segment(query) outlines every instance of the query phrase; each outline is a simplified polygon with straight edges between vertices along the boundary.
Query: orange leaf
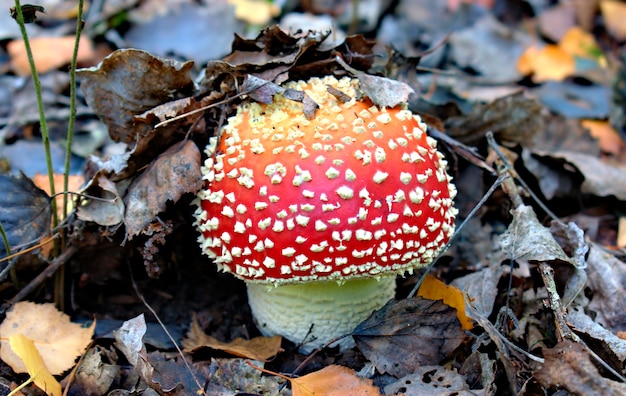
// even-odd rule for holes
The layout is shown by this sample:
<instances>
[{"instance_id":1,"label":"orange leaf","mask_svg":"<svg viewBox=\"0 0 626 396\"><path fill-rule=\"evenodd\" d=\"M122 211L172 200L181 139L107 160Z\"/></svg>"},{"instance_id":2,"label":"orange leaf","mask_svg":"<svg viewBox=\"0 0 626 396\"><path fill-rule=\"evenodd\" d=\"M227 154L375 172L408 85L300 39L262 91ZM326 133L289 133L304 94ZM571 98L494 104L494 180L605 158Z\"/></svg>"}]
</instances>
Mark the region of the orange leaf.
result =
<instances>
[{"instance_id":1,"label":"orange leaf","mask_svg":"<svg viewBox=\"0 0 626 396\"><path fill-rule=\"evenodd\" d=\"M84 183L84 175L70 175L68 179L68 192L78 192ZM37 173L32 179L35 185L45 191L50 196L50 186L49 179L47 175ZM61 174L54 174L53 179L54 179L55 191L56 193L63 192L64 182L64 176ZM60 220L62 219L63 211L63 194L56 195L57 211ZM68 205L68 214L73 208L73 195L68 195L67 199Z\"/></svg>"},{"instance_id":2,"label":"orange leaf","mask_svg":"<svg viewBox=\"0 0 626 396\"><path fill-rule=\"evenodd\" d=\"M74 35L64 37L40 37L31 39L30 43L37 71L43 73L55 69L71 62L75 39ZM31 74L27 55L23 41L19 38L8 43L7 49L10 56L13 70L18 74L22 76L27 76ZM96 57L92 48L92 42L86 37L81 37L77 61L83 63L88 62Z\"/></svg>"},{"instance_id":3,"label":"orange leaf","mask_svg":"<svg viewBox=\"0 0 626 396\"><path fill-rule=\"evenodd\" d=\"M608 121L602 121L589 119L581 120L582 126L588 129L591 135L595 138L599 140L599 144L602 151L618 156L624 148L624 141L616 130L612 127Z\"/></svg>"},{"instance_id":4,"label":"orange leaf","mask_svg":"<svg viewBox=\"0 0 626 396\"><path fill-rule=\"evenodd\" d=\"M61 386L58 381L54 378L46 366L33 341L23 335L23 334L19 333L8 337L10 346L12 350L23 362L32 380L36 386L45 391L48 395L55 396L61 396L62 392Z\"/></svg>"},{"instance_id":5,"label":"orange leaf","mask_svg":"<svg viewBox=\"0 0 626 396\"><path fill-rule=\"evenodd\" d=\"M379 388L373 385L373 381L358 377L354 371L346 367L335 365L331 365L320 370L296 379L290 379L292 386L292 396L342 396L346 395L373 396L380 396Z\"/></svg>"},{"instance_id":6,"label":"orange leaf","mask_svg":"<svg viewBox=\"0 0 626 396\"><path fill-rule=\"evenodd\" d=\"M578 26L574 26L568 30L562 38L558 45L558 47L568 54L576 57L587 58L602 61L604 58L600 49L593 36Z\"/></svg>"},{"instance_id":7,"label":"orange leaf","mask_svg":"<svg viewBox=\"0 0 626 396\"><path fill-rule=\"evenodd\" d=\"M456 309L458 318L464 330L470 330L474 327L472 323L465 313L465 301L463 292L454 286L447 285L433 276L431 275L427 275L420 287L417 294L422 297L431 300L442 300L447 305Z\"/></svg>"},{"instance_id":8,"label":"orange leaf","mask_svg":"<svg viewBox=\"0 0 626 396\"><path fill-rule=\"evenodd\" d=\"M533 46L529 47L519 58L517 64L517 70L524 75L533 74L533 81L537 82L541 82L549 80L555 80L560 81L573 74L575 70L575 61L573 56L569 54L559 47L554 45L547 45L540 49Z\"/></svg>"},{"instance_id":9,"label":"orange leaf","mask_svg":"<svg viewBox=\"0 0 626 396\"><path fill-rule=\"evenodd\" d=\"M206 347L222 351L237 356L262 361L267 361L282 351L281 344L282 338L277 335L270 337L258 337L248 340L238 338L228 343L222 342L210 336L203 332L199 325L195 314L194 313L189 333L182 343L186 351L194 350L199 348Z\"/></svg>"}]
</instances>

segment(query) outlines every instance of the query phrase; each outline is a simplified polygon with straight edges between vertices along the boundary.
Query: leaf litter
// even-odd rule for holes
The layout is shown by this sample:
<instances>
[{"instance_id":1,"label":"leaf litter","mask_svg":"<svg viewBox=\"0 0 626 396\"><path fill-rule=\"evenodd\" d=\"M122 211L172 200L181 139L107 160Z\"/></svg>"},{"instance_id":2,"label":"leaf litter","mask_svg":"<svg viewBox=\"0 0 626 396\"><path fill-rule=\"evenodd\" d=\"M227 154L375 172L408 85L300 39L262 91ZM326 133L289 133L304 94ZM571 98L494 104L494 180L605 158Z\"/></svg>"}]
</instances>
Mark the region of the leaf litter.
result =
<instances>
[{"instance_id":1,"label":"leaf litter","mask_svg":"<svg viewBox=\"0 0 626 396\"><path fill-rule=\"evenodd\" d=\"M272 25L254 34L237 33L228 54L207 56L168 44L153 51L122 49L111 52L99 65L80 71L81 88L93 122L96 116L123 150L109 157L101 152L85 161L86 188L74 216L68 220L70 243L82 247L70 262L78 307L100 306L98 316L116 314L125 319L144 311L132 292L124 295L130 273L140 277L141 286L157 304L168 326L188 326L191 310L198 312L191 355L146 348L143 338L147 330L144 319L128 320L117 332L115 346L94 345L79 364L73 389L93 389L95 394L131 389L162 394L186 394L200 389L191 377L206 378L205 393L218 395L239 392L279 394L358 394L501 394L552 394L564 389L575 394L623 392L624 368L624 255L617 245L623 195L622 171L624 118L620 105L623 96L623 61L606 50L620 29L606 14L607 35L589 35L595 14L579 4L551 8L535 3L520 12L488 2L400 2L382 14L376 40L348 34L337 40L333 32L286 31ZM392 105L406 101L438 130L456 139L442 143L458 181L462 217L489 187L496 169L516 182L492 194L479 210L471 235L465 231L432 271L438 278L460 289L430 283L429 298L402 299L421 273L400 280L397 299L375 313L353 332L358 349L342 352L326 349L304 361L289 342L259 339L237 284L198 259L188 206L199 185L200 148L218 131L243 95L267 104L285 81L327 74L356 76L379 104ZM148 32L163 21L156 1L142 23L131 18L135 36L156 43ZM223 358L225 352L256 359L255 365L274 372L306 372L281 391L284 378L263 375L240 358ZM532 191L561 217L594 219L594 230L583 224L557 222L547 228L547 211L530 197ZM609 122L615 142L597 142L593 124L582 120ZM133 373L123 385L112 378L123 371L120 351L131 364ZM511 164L503 164L485 138L492 133ZM531 37L519 23L524 16L547 35ZM196 293L185 276L197 265L202 269L194 281L207 285ZM293 99L304 102L309 117L315 113L315 103L293 91ZM549 11L564 18L551 30L542 15ZM22 117L8 131L31 125L36 118ZM33 133L25 129L8 136L20 143ZM547 48L560 51L558 56L527 53ZM173 52L185 57L201 63L168 59ZM462 310L475 327L461 327ZM368 16L354 26L372 26ZM42 209L48 207L46 194L39 196ZM165 17L180 22L180 14L173 12ZM615 76L615 86L608 86L606 76ZM108 18L121 11L107 7ZM607 59L616 63L616 71L607 67ZM192 370L182 363L193 358ZM191 26L196 15L187 14ZM105 307L92 301L109 301Z\"/></svg>"}]
</instances>

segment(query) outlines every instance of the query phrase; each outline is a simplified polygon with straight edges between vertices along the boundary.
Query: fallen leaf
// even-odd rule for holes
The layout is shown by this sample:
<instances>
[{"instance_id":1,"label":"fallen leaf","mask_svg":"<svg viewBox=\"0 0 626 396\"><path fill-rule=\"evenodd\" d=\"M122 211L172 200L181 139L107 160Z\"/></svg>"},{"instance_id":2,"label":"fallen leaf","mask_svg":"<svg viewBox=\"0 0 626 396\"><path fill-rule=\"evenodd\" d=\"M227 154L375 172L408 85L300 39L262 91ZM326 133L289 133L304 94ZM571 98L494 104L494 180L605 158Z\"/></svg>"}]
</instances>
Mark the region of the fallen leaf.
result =
<instances>
[{"instance_id":1,"label":"fallen leaf","mask_svg":"<svg viewBox=\"0 0 626 396\"><path fill-rule=\"evenodd\" d=\"M27 368L23 361L7 346L9 336L16 334L21 334L34 342L45 364L53 375L59 375L74 366L76 358L82 354L90 343L95 327L95 322L88 328L83 327L79 324L71 322L67 315L57 310L53 304L37 304L30 302L19 302L8 312L5 319L0 326L0 358L6 363L17 373L28 372Z\"/></svg>"},{"instance_id":2,"label":"fallen leaf","mask_svg":"<svg viewBox=\"0 0 626 396\"><path fill-rule=\"evenodd\" d=\"M281 11L279 6L275 2L263 0L228 0L228 3L234 5L235 9L235 16L239 19L253 25L258 25L262 26L266 25L275 17L279 15Z\"/></svg>"},{"instance_id":3,"label":"fallen leaf","mask_svg":"<svg viewBox=\"0 0 626 396\"><path fill-rule=\"evenodd\" d=\"M189 332L186 338L181 341L186 351L195 351L201 348L206 347L222 351L237 356L262 361L268 361L282 351L281 344L282 338L278 335L271 337L256 337L250 340L246 340L241 338L237 338L230 342L222 342L203 332L198 323L196 315L194 313Z\"/></svg>"},{"instance_id":4,"label":"fallen leaf","mask_svg":"<svg viewBox=\"0 0 626 396\"><path fill-rule=\"evenodd\" d=\"M55 173L53 177L55 187L55 191L58 195L55 197L57 208L57 214L59 219L63 219L63 211L64 191L64 175ZM75 193L79 191L84 182L84 176L79 174L74 175L69 175L68 180L68 192L73 192ZM49 179L47 175L37 173L33 178L34 184L50 195L50 188ZM73 202L75 198L75 194L67 194L67 213L69 214L73 208Z\"/></svg>"},{"instance_id":5,"label":"fallen leaf","mask_svg":"<svg viewBox=\"0 0 626 396\"><path fill-rule=\"evenodd\" d=\"M28 177L21 173L17 176L6 174L0 175L0 212L0 221L7 235L11 250L20 250L17 248L36 241L41 237L50 233L51 213L50 199L46 193L35 185ZM0 238L0 257L5 257L7 253L4 244Z\"/></svg>"},{"instance_id":6,"label":"fallen leaf","mask_svg":"<svg viewBox=\"0 0 626 396\"><path fill-rule=\"evenodd\" d=\"M624 149L624 141L618 132L608 121L604 121L589 119L584 119L580 121L583 127L587 128L593 137L599 140L600 147L603 152L618 156Z\"/></svg>"},{"instance_id":7,"label":"fallen leaf","mask_svg":"<svg viewBox=\"0 0 626 396\"><path fill-rule=\"evenodd\" d=\"M581 186L582 192L604 197L613 195L621 200L626 200L626 165L623 161L606 158L601 159L589 154L569 151L558 151L549 153L549 157L560 158L572 164L581 172L585 179Z\"/></svg>"},{"instance_id":8,"label":"fallen leaf","mask_svg":"<svg viewBox=\"0 0 626 396\"><path fill-rule=\"evenodd\" d=\"M603 54L593 35L585 31L578 26L574 26L568 30L559 42L559 48L560 48L567 53L575 57L586 58L596 60L603 66L606 64Z\"/></svg>"},{"instance_id":9,"label":"fallen leaf","mask_svg":"<svg viewBox=\"0 0 626 396\"><path fill-rule=\"evenodd\" d=\"M512 210L513 220L506 231L500 238L500 245L502 250L507 257L514 260L537 261L548 261L559 260L576 266L578 263L568 257L555 240L550 231L539 222L531 206L522 205Z\"/></svg>"},{"instance_id":10,"label":"fallen leaf","mask_svg":"<svg viewBox=\"0 0 626 396\"><path fill-rule=\"evenodd\" d=\"M169 386L167 389L155 378L158 374L151 363L145 346L143 340L147 328L143 313L140 315L123 323L118 330L114 332L115 345L124 355L137 372L142 380L151 388L161 395L176 396L184 394L184 385L179 382Z\"/></svg>"},{"instance_id":11,"label":"fallen leaf","mask_svg":"<svg viewBox=\"0 0 626 396\"><path fill-rule=\"evenodd\" d=\"M545 388L557 386L566 390L571 394L582 395L626 395L626 384L614 381L603 377L593 363L589 354L581 345L567 340L559 343L553 348L542 348L545 361L540 369L534 372L534 376Z\"/></svg>"},{"instance_id":12,"label":"fallen leaf","mask_svg":"<svg viewBox=\"0 0 626 396\"><path fill-rule=\"evenodd\" d=\"M96 67L77 70L77 77L81 82L80 86L90 107L108 127L112 140L130 143L136 141L138 135L145 133L152 128L145 124L135 126L135 116L164 103L189 96L193 89L194 84L190 75L193 62L181 62L159 58L144 51L133 49L116 50Z\"/></svg>"},{"instance_id":13,"label":"fallen leaf","mask_svg":"<svg viewBox=\"0 0 626 396\"><path fill-rule=\"evenodd\" d=\"M497 285L504 271L504 267L497 263L478 271L464 276L460 278L455 279L452 284L467 294L468 298L475 310L485 317L489 317L493 309L495 300L498 293ZM467 316L471 313L465 312Z\"/></svg>"},{"instance_id":14,"label":"fallen leaf","mask_svg":"<svg viewBox=\"0 0 626 396\"><path fill-rule=\"evenodd\" d=\"M388 373L397 377L401 377L413 372L417 367L437 364L461 344L465 337L454 310L441 302L426 300L420 297L397 301L392 300L379 310L375 312L366 320L357 326L353 333L356 344L360 350L375 366L382 373Z\"/></svg>"},{"instance_id":15,"label":"fallen leaf","mask_svg":"<svg viewBox=\"0 0 626 396\"><path fill-rule=\"evenodd\" d=\"M299 378L290 379L293 396L313 396L317 395L334 396L354 395L365 396L380 396L379 388L373 385L373 381L371 380L358 377L354 371L346 367L335 365L331 365L322 369Z\"/></svg>"},{"instance_id":16,"label":"fallen leaf","mask_svg":"<svg viewBox=\"0 0 626 396\"><path fill-rule=\"evenodd\" d=\"M605 27L614 38L619 41L623 41L626 40L626 24L623 23L626 18L626 3L621 1L607 0L600 1L600 9L604 22Z\"/></svg>"},{"instance_id":17,"label":"fallen leaf","mask_svg":"<svg viewBox=\"0 0 626 396\"><path fill-rule=\"evenodd\" d=\"M395 382L385 386L384 391L385 395L422 396L420 395L439 396L468 396L478 394L473 392L460 374L454 371L448 370L440 366L424 366L416 369L415 372L401 378Z\"/></svg>"},{"instance_id":18,"label":"fallen leaf","mask_svg":"<svg viewBox=\"0 0 626 396\"><path fill-rule=\"evenodd\" d=\"M45 391L48 395L55 396L61 396L62 392L61 385L52 375L46 366L33 341L26 337L20 333L8 336L10 348L23 362L31 379L40 389Z\"/></svg>"},{"instance_id":19,"label":"fallen leaf","mask_svg":"<svg viewBox=\"0 0 626 396\"><path fill-rule=\"evenodd\" d=\"M444 304L456 309L456 313L461 325L464 330L470 330L473 328L473 324L469 318L465 315L465 300L463 292L457 288L451 285L447 285L440 280L429 274L424 279L419 289L417 294L422 297L433 301L442 300Z\"/></svg>"},{"instance_id":20,"label":"fallen leaf","mask_svg":"<svg viewBox=\"0 0 626 396\"><path fill-rule=\"evenodd\" d=\"M626 340L619 338L611 329L607 329L599 323L593 320L589 315L585 313L583 308L579 307L568 310L567 320L574 328L578 334L585 334L587 342L593 338L594 352L603 357L606 362L619 371L622 365L622 362L626 362Z\"/></svg>"},{"instance_id":21,"label":"fallen leaf","mask_svg":"<svg viewBox=\"0 0 626 396\"><path fill-rule=\"evenodd\" d=\"M523 75L531 75L534 82L544 82L550 80L561 81L574 73L575 69L575 62L574 57L566 52L561 48L555 45L546 45L541 48L534 46L527 48L522 55L518 58L517 67L518 72Z\"/></svg>"},{"instance_id":22,"label":"fallen leaf","mask_svg":"<svg viewBox=\"0 0 626 396\"><path fill-rule=\"evenodd\" d=\"M588 309L596 315L595 319L606 328L614 332L622 331L626 331L626 299L622 297L626 296L626 264L610 253L605 252L603 248L592 245L589 253L587 270L588 274L588 281L587 285L592 292L591 300Z\"/></svg>"},{"instance_id":23,"label":"fallen leaf","mask_svg":"<svg viewBox=\"0 0 626 396\"><path fill-rule=\"evenodd\" d=\"M93 195L98 189L97 199L88 199L86 204L77 207L77 217L84 221L89 221L104 226L114 226L120 224L123 220L125 206L122 198L121 198L116 185L101 172L98 172L94 177L92 186L88 187L88 192Z\"/></svg>"},{"instance_id":24,"label":"fallen leaf","mask_svg":"<svg viewBox=\"0 0 626 396\"><path fill-rule=\"evenodd\" d=\"M119 372L120 368L118 365L110 364L106 363L106 357L103 361L103 350L97 346L87 351L76 371L76 376L74 381L71 385L71 390L73 394L93 395L106 395L109 389Z\"/></svg>"},{"instance_id":25,"label":"fallen leaf","mask_svg":"<svg viewBox=\"0 0 626 396\"><path fill-rule=\"evenodd\" d=\"M200 152L194 142L186 141L175 144L162 154L157 157L154 161L130 186L124 200L126 206L125 221L127 235L130 239L147 229L150 223L154 221L157 214L165 210L168 201L176 202L185 193L196 193L200 188L203 182L200 172Z\"/></svg>"},{"instance_id":26,"label":"fallen leaf","mask_svg":"<svg viewBox=\"0 0 626 396\"><path fill-rule=\"evenodd\" d=\"M503 84L514 82L520 79L520 74L515 67L515 62L531 42L529 35L521 30L512 28L508 25L500 21L491 13L487 14L475 22L466 27L452 30L449 39L450 56L459 68L475 70L484 79L492 84L498 83Z\"/></svg>"},{"instance_id":27,"label":"fallen leaf","mask_svg":"<svg viewBox=\"0 0 626 396\"><path fill-rule=\"evenodd\" d=\"M192 59L200 63L213 59L219 59L230 52L233 35L237 32L241 33L245 31L245 24L236 18L234 7L225 1L200 2L184 0L159 1L139 2L139 6L132 7L128 12L128 16L131 22L128 31L124 36L124 40L130 48L140 48L158 56L169 57L173 54L180 58L187 59ZM161 10L154 9L156 4L160 4ZM205 40L200 37L211 38Z\"/></svg>"},{"instance_id":28,"label":"fallen leaf","mask_svg":"<svg viewBox=\"0 0 626 396\"><path fill-rule=\"evenodd\" d=\"M64 65L71 63L75 42L75 36L68 36L66 37L38 37L30 39L30 44L37 72L44 73L58 68ZM28 77L31 73L26 50L22 39L10 41L6 47L11 58L12 69L19 75ZM92 41L83 35L80 40L77 61L83 64L93 62L96 56L94 51Z\"/></svg>"},{"instance_id":29,"label":"fallen leaf","mask_svg":"<svg viewBox=\"0 0 626 396\"><path fill-rule=\"evenodd\" d=\"M611 95L610 90L607 86L597 85L584 86L571 82L560 82L550 81L532 90L533 94L537 96L545 106L557 113L569 118L606 118L609 114L609 99Z\"/></svg>"}]
</instances>

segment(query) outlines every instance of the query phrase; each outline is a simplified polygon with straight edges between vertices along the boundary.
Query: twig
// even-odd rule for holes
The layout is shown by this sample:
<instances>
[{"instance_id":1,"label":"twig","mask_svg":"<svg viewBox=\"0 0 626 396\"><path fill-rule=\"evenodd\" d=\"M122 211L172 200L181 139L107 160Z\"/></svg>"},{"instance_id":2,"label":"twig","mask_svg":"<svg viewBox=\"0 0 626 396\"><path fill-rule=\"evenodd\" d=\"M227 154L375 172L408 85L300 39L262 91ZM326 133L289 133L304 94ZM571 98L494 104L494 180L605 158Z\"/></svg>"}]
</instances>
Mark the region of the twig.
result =
<instances>
[{"instance_id":1,"label":"twig","mask_svg":"<svg viewBox=\"0 0 626 396\"><path fill-rule=\"evenodd\" d=\"M32 280L13 297L8 303L12 305L26 297L47 278L53 275L59 267L67 262L78 250L78 246L71 245L50 263L47 268L42 271L39 275Z\"/></svg>"}]
</instances>

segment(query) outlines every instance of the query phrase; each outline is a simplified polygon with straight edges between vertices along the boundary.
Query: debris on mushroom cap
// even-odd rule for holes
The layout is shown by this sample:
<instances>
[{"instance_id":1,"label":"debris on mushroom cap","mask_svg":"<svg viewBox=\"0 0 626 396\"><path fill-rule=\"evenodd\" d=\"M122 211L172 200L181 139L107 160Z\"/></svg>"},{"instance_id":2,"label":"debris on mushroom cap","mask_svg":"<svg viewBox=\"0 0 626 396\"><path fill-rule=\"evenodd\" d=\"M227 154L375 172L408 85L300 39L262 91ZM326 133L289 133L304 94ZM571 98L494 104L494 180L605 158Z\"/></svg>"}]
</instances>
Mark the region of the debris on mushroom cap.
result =
<instances>
[{"instance_id":1,"label":"debris on mushroom cap","mask_svg":"<svg viewBox=\"0 0 626 396\"><path fill-rule=\"evenodd\" d=\"M207 158L201 170L207 187L199 192L195 203L199 206L195 214L203 252L213 259L219 268L249 281L268 282L276 284L318 280L332 280L400 273L428 265L453 235L456 210L453 206L456 190L446 171L446 162L436 147L436 141L425 134L426 126L419 117L404 108L379 108L359 93L357 79L325 77L286 84L287 88L304 91L319 107L311 121L304 116L302 104L277 94L269 105L249 101L242 103L223 129L218 143L216 138L206 149ZM350 100L339 99L336 90L348 95Z\"/></svg>"}]
</instances>

